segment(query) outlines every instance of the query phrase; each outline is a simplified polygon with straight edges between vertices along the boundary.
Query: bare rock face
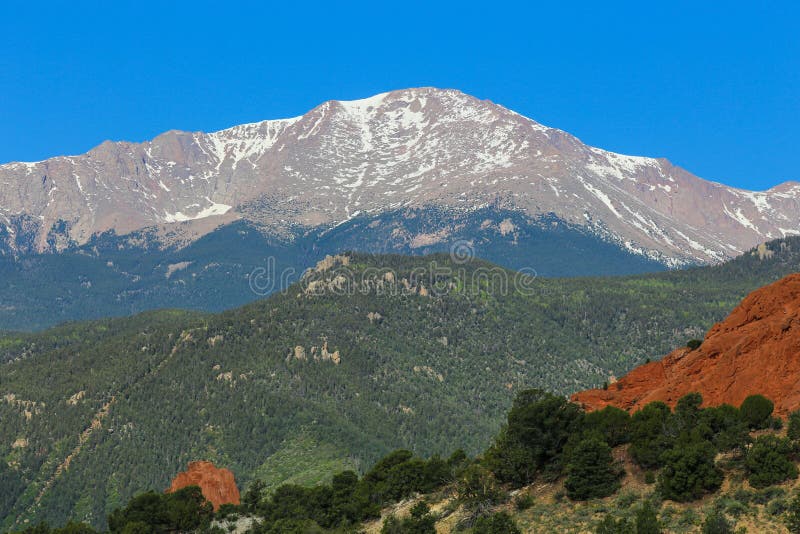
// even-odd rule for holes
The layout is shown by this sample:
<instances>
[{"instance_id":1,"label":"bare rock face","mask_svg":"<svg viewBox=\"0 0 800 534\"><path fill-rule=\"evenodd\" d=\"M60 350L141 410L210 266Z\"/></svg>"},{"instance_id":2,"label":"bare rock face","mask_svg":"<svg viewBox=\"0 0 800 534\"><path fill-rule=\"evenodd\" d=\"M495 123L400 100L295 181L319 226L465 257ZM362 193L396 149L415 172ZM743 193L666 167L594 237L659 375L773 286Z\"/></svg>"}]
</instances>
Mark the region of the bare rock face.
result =
<instances>
[{"instance_id":1,"label":"bare rock face","mask_svg":"<svg viewBox=\"0 0 800 534\"><path fill-rule=\"evenodd\" d=\"M146 143L105 142L84 155L54 158L41 162L0 164L0 250L56 250L86 242L96 233L113 230L119 235L147 227L181 227L180 234L194 238L241 217L257 224L271 235L288 236L293 228L332 227L361 214L404 208L470 210L489 205L515 210L532 217L553 214L567 223L581 226L623 248L670 265L716 262L735 256L763 241L800 233L800 183L786 183L764 192L746 191L703 180L664 160L621 155L590 147L563 131L546 127L501 106L452 90L421 88L389 92L358 101L327 101L300 117L247 124L212 133L169 131ZM439 239L444 229L430 229L428 239ZM503 235L514 233L513 223L500 226Z\"/></svg>"},{"instance_id":2,"label":"bare rock face","mask_svg":"<svg viewBox=\"0 0 800 534\"><path fill-rule=\"evenodd\" d=\"M775 414L783 416L800 407L800 274L794 274L752 293L723 321L712 327L699 349L680 348L666 356L663 360L638 367L605 390L590 390L575 394L573 400L592 410L611 405L628 410L638 410L651 401L663 401L674 407L679 398L688 393L699 392L703 397L704 405L714 406L726 403L737 406L749 395L762 394L775 403Z\"/></svg>"},{"instance_id":3,"label":"bare rock face","mask_svg":"<svg viewBox=\"0 0 800 534\"><path fill-rule=\"evenodd\" d=\"M204 461L189 462L187 471L179 473L173 480L167 493L171 493L189 486L200 486L203 496L213 505L215 512L222 504L240 504L240 496L233 473L226 469L215 467L212 462Z\"/></svg>"}]
</instances>

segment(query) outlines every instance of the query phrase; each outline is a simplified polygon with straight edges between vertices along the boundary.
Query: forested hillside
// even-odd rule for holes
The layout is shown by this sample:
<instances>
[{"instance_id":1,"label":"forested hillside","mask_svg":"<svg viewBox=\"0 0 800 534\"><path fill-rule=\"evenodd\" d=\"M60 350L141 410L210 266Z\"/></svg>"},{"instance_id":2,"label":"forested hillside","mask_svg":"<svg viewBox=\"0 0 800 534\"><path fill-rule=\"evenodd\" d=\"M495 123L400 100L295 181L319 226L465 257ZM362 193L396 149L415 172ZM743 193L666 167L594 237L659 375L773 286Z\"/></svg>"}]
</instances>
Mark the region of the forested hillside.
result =
<instances>
[{"instance_id":1,"label":"forested hillside","mask_svg":"<svg viewBox=\"0 0 800 534\"><path fill-rule=\"evenodd\" d=\"M217 312L247 304L297 281L302 272L327 255L348 251L418 255L449 251L458 244L468 243L472 253L513 270L532 265L541 276L621 275L664 270L663 264L620 248L617 244L552 216L533 219L509 210L486 208L466 213L452 210L398 210L355 217L333 228L316 229L296 228L281 237L268 237L258 226L241 220L221 227L187 245L185 233L148 229L121 236L110 232L93 237L86 245L70 247L57 254L25 254L18 257L4 256L0 243L0 329L33 331L71 320L82 320L122 316L165 307ZM265 285L252 286L250 277L267 269L282 276Z\"/></svg>"},{"instance_id":2,"label":"forested hillside","mask_svg":"<svg viewBox=\"0 0 800 534\"><path fill-rule=\"evenodd\" d=\"M400 446L420 455L450 454L457 445L473 455L487 448L518 390L536 386L564 394L599 384L702 333L732 309L747 292L800 269L800 240L788 238L722 266L621 278L532 279L476 261L461 266L446 256L417 257L349 255L336 259L284 293L214 316L175 311L151 312L131 318L65 325L39 334L7 335L0 342L0 454L0 514L7 529L26 519L46 519L58 525L70 517L102 525L108 513L141 490L166 487L172 475L190 460L202 458L230 468L243 486L258 476L272 487L287 480L313 484L346 467L362 471L387 452ZM509 280L507 292L498 280Z\"/></svg>"},{"instance_id":3,"label":"forested hillside","mask_svg":"<svg viewBox=\"0 0 800 534\"><path fill-rule=\"evenodd\" d=\"M407 450L394 450L369 467L362 476L350 469L330 474L330 482L308 486L287 483L272 489L256 479L240 501L238 492L218 507L206 500L220 488L214 483L173 487L164 494L153 490L141 493L108 515L107 530L110 534L195 532L253 534L451 534L516 534L541 532L615 534L659 534L669 532L713 534L800 532L800 498L797 494L800 441L800 410L792 411L785 420L773 415L773 402L759 394L746 397L739 407L728 404L703 408L704 398L697 392L680 397L673 410L662 402L653 402L632 414L611 406L591 413L560 397L537 389L518 392L503 426L487 450L472 459L459 449L448 457L419 458ZM15 534L97 534L92 526L72 521L52 529L45 521L29 525Z\"/></svg>"}]
</instances>

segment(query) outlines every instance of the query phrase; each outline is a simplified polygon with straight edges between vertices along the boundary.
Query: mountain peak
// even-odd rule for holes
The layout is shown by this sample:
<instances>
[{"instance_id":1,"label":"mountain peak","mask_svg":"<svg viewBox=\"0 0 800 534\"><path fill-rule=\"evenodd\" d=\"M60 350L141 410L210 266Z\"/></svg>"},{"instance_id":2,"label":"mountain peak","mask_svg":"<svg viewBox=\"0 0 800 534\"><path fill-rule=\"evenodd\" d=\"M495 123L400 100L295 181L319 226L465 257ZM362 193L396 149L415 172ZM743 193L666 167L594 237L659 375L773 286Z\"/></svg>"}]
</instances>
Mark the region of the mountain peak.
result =
<instances>
[{"instance_id":1,"label":"mountain peak","mask_svg":"<svg viewBox=\"0 0 800 534\"><path fill-rule=\"evenodd\" d=\"M663 160L618 154L587 146L568 133L543 126L498 104L478 99L457 90L420 87L386 92L358 100L325 102L302 116L244 124L211 133L169 131L146 143L105 143L84 155L25 164L0 165L0 180L7 184L0 193L0 229L8 228L2 248L13 250L31 241L38 250L55 250L69 243L84 244L95 234L111 230L122 234L148 227L205 219L204 229L238 218L250 219L269 232L282 232L289 227L334 227L362 213L378 213L403 208L472 210L499 203L533 220L552 215L631 252L672 266L723 261L769 239L800 233L800 187L783 186L761 193L743 191L703 180ZM25 216L38 222L19 233L19 221ZM52 240L54 231L64 238Z\"/></svg>"}]
</instances>

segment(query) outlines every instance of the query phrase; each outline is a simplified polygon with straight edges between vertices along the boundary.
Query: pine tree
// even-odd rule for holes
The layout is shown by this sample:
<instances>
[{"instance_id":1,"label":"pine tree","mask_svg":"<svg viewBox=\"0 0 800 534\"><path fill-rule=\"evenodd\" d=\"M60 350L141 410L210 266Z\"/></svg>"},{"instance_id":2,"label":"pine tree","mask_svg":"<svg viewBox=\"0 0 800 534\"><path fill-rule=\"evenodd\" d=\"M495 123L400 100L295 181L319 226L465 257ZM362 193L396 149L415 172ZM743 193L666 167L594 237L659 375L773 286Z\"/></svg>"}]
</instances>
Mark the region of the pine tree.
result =
<instances>
[{"instance_id":1,"label":"pine tree","mask_svg":"<svg viewBox=\"0 0 800 534\"><path fill-rule=\"evenodd\" d=\"M570 448L565 486L568 496L574 500L583 500L593 498L601 498L613 494L619 487L619 482L622 472L615 464L609 447L599 434L592 433L581 439L575 446Z\"/></svg>"}]
</instances>

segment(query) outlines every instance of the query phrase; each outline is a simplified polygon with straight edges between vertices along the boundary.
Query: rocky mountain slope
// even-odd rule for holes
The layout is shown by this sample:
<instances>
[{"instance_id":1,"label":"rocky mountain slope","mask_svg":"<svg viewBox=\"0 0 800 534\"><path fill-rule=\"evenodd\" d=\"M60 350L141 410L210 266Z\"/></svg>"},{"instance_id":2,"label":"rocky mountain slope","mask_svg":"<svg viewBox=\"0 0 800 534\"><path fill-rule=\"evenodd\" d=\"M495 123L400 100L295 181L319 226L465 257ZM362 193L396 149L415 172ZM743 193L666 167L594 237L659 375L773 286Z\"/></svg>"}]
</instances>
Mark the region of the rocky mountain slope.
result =
<instances>
[{"instance_id":1,"label":"rocky mountain slope","mask_svg":"<svg viewBox=\"0 0 800 534\"><path fill-rule=\"evenodd\" d=\"M710 330L699 348L680 347L661 360L638 367L605 390L590 390L573 395L574 400L592 409L610 405L630 410L640 409L651 401L664 401L673 406L681 396L691 392L700 392L706 405L714 406L725 403L737 406L749 395L762 394L774 402L776 414L784 417L791 411L800 408L800 274L794 274L752 293L723 321L717 324Z\"/></svg>"},{"instance_id":2,"label":"rocky mountain slope","mask_svg":"<svg viewBox=\"0 0 800 534\"><path fill-rule=\"evenodd\" d=\"M325 262L288 291L217 315L178 311L150 312L132 317L62 325L36 334L10 334L0 337L0 470L0 529L23 525L26 519L62 524L68 516L100 525L108 513L140 490L169 487L171 477L190 461L205 459L230 469L243 489L256 477L273 487L279 482L316 483L337 470L364 468L392 449L403 447L422 455L450 454L455 444L473 454L485 449L496 432L517 390L538 386L564 395L597 385L704 332L723 317L750 291L800 269L800 238L788 238L718 266L608 279L530 279L477 260L461 265L446 255L421 257L350 255Z\"/></svg>"},{"instance_id":3,"label":"rocky mountain slope","mask_svg":"<svg viewBox=\"0 0 800 534\"><path fill-rule=\"evenodd\" d=\"M800 232L800 183L787 183L757 194L700 179L662 159L625 156L586 146L568 133L544 126L492 102L482 101L454 90L423 88L389 92L359 101L328 101L299 117L243 125L212 133L171 131L145 143L106 142L83 155L56 158L34 163L11 163L0 166L0 239L7 254L63 249L88 242L94 234L112 230L120 235L151 226L179 241L192 241L218 226L242 218L255 223L269 236L290 239L298 229L331 228L360 215L410 208L434 208L466 212L489 206L516 211L534 220L547 214L627 250L670 266L720 261L737 255L760 242ZM433 231L422 234L399 230L391 239L414 245L446 240L457 226L444 222Z\"/></svg>"}]
</instances>

